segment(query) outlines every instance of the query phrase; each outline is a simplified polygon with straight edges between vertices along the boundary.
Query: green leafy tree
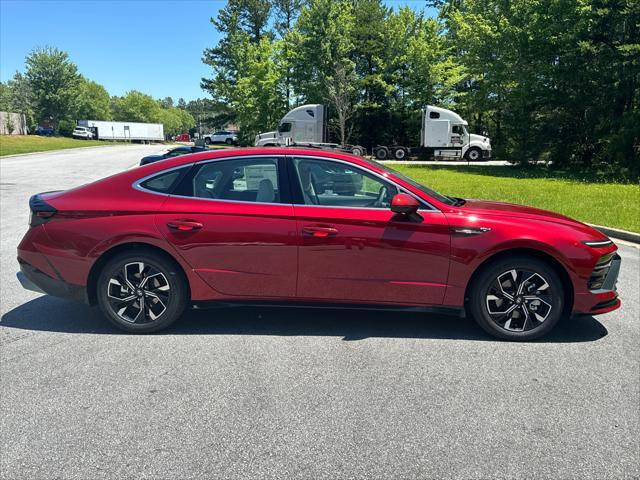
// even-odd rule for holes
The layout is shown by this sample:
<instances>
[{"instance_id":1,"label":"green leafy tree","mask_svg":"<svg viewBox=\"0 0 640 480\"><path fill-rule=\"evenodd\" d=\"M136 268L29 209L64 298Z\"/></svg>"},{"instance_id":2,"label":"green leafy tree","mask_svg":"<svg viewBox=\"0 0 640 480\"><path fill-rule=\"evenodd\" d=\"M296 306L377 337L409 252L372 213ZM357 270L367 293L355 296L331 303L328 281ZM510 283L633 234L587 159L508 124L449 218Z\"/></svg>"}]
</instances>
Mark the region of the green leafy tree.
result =
<instances>
[{"instance_id":1,"label":"green leafy tree","mask_svg":"<svg viewBox=\"0 0 640 480\"><path fill-rule=\"evenodd\" d=\"M346 67L345 62L352 62L353 44L352 32L355 20L352 3L346 1L324 0L311 0L302 10L297 20L295 28L287 36L285 40L291 53L291 84L296 94L299 98L298 102L321 103L327 100L327 84L326 79L335 73L336 66L341 64Z\"/></svg>"},{"instance_id":2,"label":"green leafy tree","mask_svg":"<svg viewBox=\"0 0 640 480\"><path fill-rule=\"evenodd\" d=\"M67 53L52 47L34 49L26 58L26 69L25 76L29 84L33 97L34 108L38 121L48 120L56 130L60 120L69 118L75 110L78 87L81 81L76 65L70 62Z\"/></svg>"},{"instance_id":3,"label":"green leafy tree","mask_svg":"<svg viewBox=\"0 0 640 480\"><path fill-rule=\"evenodd\" d=\"M112 97L112 104L113 119L119 121L141 122L146 123L152 123L159 119L161 107L157 101L150 96L142 93L138 91L132 90L122 97Z\"/></svg>"},{"instance_id":4,"label":"green leafy tree","mask_svg":"<svg viewBox=\"0 0 640 480\"><path fill-rule=\"evenodd\" d=\"M109 94L103 86L93 81L82 78L78 88L76 103L76 109L74 113L76 119L106 120L110 120L112 116L111 111L111 100Z\"/></svg>"},{"instance_id":5,"label":"green leafy tree","mask_svg":"<svg viewBox=\"0 0 640 480\"><path fill-rule=\"evenodd\" d=\"M169 96L159 100L159 102L162 108L170 108L174 106L174 102L172 97Z\"/></svg>"}]
</instances>

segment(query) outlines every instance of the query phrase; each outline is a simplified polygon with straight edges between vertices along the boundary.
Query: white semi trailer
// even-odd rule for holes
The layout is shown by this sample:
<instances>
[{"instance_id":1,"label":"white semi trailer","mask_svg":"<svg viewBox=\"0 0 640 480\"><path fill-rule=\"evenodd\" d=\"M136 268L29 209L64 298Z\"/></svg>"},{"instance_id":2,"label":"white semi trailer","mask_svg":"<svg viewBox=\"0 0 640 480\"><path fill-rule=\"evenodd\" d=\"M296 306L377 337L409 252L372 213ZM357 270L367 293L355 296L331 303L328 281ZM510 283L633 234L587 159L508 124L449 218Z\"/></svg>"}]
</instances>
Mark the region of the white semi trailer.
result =
<instances>
[{"instance_id":1,"label":"white semi trailer","mask_svg":"<svg viewBox=\"0 0 640 480\"><path fill-rule=\"evenodd\" d=\"M91 138L103 140L124 140L147 141L164 141L164 135L163 124L158 124L131 122L101 121L88 120L79 120L77 123L79 127L86 127L90 130L92 134Z\"/></svg>"},{"instance_id":2,"label":"white semi trailer","mask_svg":"<svg viewBox=\"0 0 640 480\"><path fill-rule=\"evenodd\" d=\"M489 137L468 133L468 123L453 111L433 106L428 106L422 110L422 125L420 135L420 145L416 147L397 145L390 146L378 145L373 148L373 155L380 160L394 159L403 161L410 155L431 155L437 159L459 159L464 158L471 161L487 160L491 158L491 146ZM366 151L362 146L343 145L326 143L326 110L322 105L312 104L298 107L287 113L280 122L277 131L263 133L256 136L255 146L304 145L323 148L331 148L363 155Z\"/></svg>"}]
</instances>

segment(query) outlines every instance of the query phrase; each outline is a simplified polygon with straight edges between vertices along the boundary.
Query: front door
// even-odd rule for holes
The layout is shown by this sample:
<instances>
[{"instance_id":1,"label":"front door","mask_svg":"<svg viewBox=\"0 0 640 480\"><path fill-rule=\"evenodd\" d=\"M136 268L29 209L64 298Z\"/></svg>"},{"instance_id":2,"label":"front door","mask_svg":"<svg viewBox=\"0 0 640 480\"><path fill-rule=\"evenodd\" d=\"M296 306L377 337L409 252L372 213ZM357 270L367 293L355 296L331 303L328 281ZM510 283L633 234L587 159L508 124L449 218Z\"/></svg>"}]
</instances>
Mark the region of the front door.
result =
<instances>
[{"instance_id":1,"label":"front door","mask_svg":"<svg viewBox=\"0 0 640 480\"><path fill-rule=\"evenodd\" d=\"M419 211L425 220L420 223L413 223L392 213L389 208L391 199L398 191L397 187L381 178L345 162L301 157L292 159L292 175L299 183L302 199L294 206L300 245L297 293L299 298L370 303L388 303L422 305L442 304L446 287L449 265L450 241L448 224L443 214L438 210L426 209Z\"/></svg>"},{"instance_id":2,"label":"front door","mask_svg":"<svg viewBox=\"0 0 640 480\"><path fill-rule=\"evenodd\" d=\"M282 187L281 168L282 158L268 157L244 157L199 164L181 183L176 195L170 196L156 220L159 229L203 280L212 288L224 296L263 297L295 297L297 265L296 223L293 217L293 207L287 197L287 189Z\"/></svg>"}]
</instances>

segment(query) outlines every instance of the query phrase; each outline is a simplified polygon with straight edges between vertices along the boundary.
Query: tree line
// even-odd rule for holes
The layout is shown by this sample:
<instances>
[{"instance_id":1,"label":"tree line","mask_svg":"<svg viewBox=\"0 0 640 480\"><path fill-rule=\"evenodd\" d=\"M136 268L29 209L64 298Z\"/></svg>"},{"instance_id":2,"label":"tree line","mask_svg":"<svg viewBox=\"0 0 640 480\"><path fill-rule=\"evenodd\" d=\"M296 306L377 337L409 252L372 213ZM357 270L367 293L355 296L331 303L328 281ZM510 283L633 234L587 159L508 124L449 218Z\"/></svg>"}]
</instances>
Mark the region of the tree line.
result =
<instances>
[{"instance_id":1,"label":"tree line","mask_svg":"<svg viewBox=\"0 0 640 480\"><path fill-rule=\"evenodd\" d=\"M70 61L67 53L55 48L48 47L33 50L25 59L25 73L17 72L12 79L5 83L0 82L0 110L24 114L30 131L34 130L35 126L45 124L50 125L56 132L67 135L71 133L79 119L125 121L163 124L165 135L174 135L185 132L195 126L195 118L187 109L187 103L181 98L175 106L171 97L159 100L135 90L130 91L123 96L111 96L103 86L81 75L76 65Z\"/></svg>"},{"instance_id":2,"label":"tree line","mask_svg":"<svg viewBox=\"0 0 640 480\"><path fill-rule=\"evenodd\" d=\"M438 9L435 18L408 7L389 8L380 0L230 0L211 23L222 35L218 44L204 51L203 61L212 67L212 75L200 83L211 95L219 115L238 124L244 143L252 143L255 133L273 129L289 108L305 103L324 103L330 107L332 140L360 144L368 148L376 144L418 145L422 106L430 104L453 109L469 121L472 132L489 134L496 157L523 162L552 161L555 166L577 169L605 168L623 173L638 173L639 163L635 148L640 142L640 27L640 4L635 0L432 0L424 4Z\"/></svg>"}]
</instances>

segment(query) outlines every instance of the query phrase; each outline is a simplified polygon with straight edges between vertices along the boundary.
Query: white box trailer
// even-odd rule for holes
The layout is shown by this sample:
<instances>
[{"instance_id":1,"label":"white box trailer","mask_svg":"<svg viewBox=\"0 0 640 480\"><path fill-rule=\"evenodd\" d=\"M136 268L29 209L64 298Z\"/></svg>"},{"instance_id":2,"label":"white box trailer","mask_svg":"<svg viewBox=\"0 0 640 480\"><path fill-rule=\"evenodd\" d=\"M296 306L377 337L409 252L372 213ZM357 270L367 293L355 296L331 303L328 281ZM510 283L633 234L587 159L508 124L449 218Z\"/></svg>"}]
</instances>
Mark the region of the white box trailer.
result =
<instances>
[{"instance_id":1,"label":"white box trailer","mask_svg":"<svg viewBox=\"0 0 640 480\"><path fill-rule=\"evenodd\" d=\"M94 139L107 140L126 140L149 141L164 141L164 135L163 124L139 123L133 122L100 121L90 120L78 120L78 126L87 127L92 130Z\"/></svg>"}]
</instances>

